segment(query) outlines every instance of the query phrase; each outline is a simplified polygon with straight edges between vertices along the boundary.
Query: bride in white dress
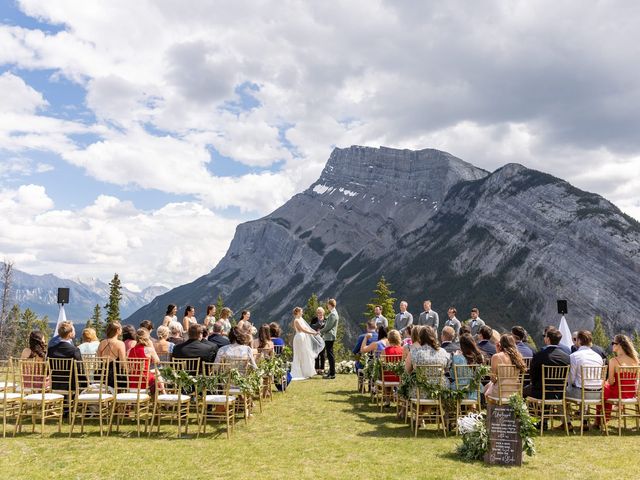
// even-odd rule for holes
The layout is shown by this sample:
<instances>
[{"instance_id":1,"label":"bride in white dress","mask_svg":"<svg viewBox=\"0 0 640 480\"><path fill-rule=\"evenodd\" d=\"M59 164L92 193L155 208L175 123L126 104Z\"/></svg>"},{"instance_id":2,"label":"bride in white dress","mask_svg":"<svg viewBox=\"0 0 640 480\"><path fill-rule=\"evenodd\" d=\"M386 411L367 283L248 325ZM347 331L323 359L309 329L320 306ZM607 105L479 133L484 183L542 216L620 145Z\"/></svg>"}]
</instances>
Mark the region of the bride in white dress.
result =
<instances>
[{"instance_id":1,"label":"bride in white dress","mask_svg":"<svg viewBox=\"0 0 640 480\"><path fill-rule=\"evenodd\" d=\"M294 316L293 327L296 332L293 341L293 358L291 368L291 374L292 380L303 380L316 375L315 364L315 359L324 347L324 342L320 335L309 326L302 316L303 311L300 307L296 307L293 312Z\"/></svg>"}]
</instances>

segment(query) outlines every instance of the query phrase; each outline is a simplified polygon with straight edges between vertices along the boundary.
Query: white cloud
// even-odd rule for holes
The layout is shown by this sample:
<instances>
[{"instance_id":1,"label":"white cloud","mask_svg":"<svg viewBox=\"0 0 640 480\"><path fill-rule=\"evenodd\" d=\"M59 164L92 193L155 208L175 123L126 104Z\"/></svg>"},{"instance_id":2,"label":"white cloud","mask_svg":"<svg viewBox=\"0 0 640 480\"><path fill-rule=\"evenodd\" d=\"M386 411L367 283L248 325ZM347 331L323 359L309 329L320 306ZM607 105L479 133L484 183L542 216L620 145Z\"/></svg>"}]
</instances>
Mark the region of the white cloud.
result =
<instances>
[{"instance_id":1,"label":"white cloud","mask_svg":"<svg viewBox=\"0 0 640 480\"><path fill-rule=\"evenodd\" d=\"M116 270L125 282L137 285L148 285L160 282L167 285L179 285L206 273L222 258L234 233L237 221L224 218L197 203L189 202L168 204L154 211L139 210L131 203L111 196L99 195L93 204L77 210L56 210L44 187L37 185L22 185L17 190L0 190L0 214L10 228L4 229L0 241L0 256L15 260L18 268L37 274L52 273L68 278L93 277L109 279Z\"/></svg>"},{"instance_id":2,"label":"white cloud","mask_svg":"<svg viewBox=\"0 0 640 480\"><path fill-rule=\"evenodd\" d=\"M38 109L45 107L47 103L41 94L25 83L23 79L9 72L6 72L0 75L0 91L4 92L0 97L0 111L7 113L33 113Z\"/></svg>"}]
</instances>

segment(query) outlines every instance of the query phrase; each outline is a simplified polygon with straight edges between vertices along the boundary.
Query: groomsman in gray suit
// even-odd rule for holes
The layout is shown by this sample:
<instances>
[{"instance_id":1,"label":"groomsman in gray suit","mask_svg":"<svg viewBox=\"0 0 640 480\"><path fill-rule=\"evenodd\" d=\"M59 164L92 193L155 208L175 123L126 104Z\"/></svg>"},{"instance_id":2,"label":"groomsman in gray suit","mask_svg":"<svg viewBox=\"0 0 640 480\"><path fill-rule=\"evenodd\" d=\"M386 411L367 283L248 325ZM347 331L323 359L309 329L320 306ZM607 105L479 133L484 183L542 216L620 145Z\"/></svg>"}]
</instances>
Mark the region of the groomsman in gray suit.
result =
<instances>
[{"instance_id":1,"label":"groomsman in gray suit","mask_svg":"<svg viewBox=\"0 0 640 480\"><path fill-rule=\"evenodd\" d=\"M400 301L400 312L396 315L395 319L394 328L399 331L402 335L406 335L406 329L408 326L413 324L413 317L411 313L407 311L408 303L405 301Z\"/></svg>"},{"instance_id":2,"label":"groomsman in gray suit","mask_svg":"<svg viewBox=\"0 0 640 480\"><path fill-rule=\"evenodd\" d=\"M329 365L329 373L322 378L328 379L335 379L335 358L333 349L335 340L336 340L339 317L336 307L336 300L332 298L327 301L327 306L329 313L326 319L324 327L318 331L325 342L325 346L327 358Z\"/></svg>"},{"instance_id":3,"label":"groomsman in gray suit","mask_svg":"<svg viewBox=\"0 0 640 480\"><path fill-rule=\"evenodd\" d=\"M475 307L471 309L471 318L468 322L468 324L471 329L471 335L475 337L479 332L480 328L486 324L479 316L479 309Z\"/></svg>"},{"instance_id":4,"label":"groomsman in gray suit","mask_svg":"<svg viewBox=\"0 0 640 480\"><path fill-rule=\"evenodd\" d=\"M425 326L431 326L435 330L437 335L439 327L439 314L431 309L431 305L432 305L430 300L425 300L423 303L424 311L420 315L418 321L418 325Z\"/></svg>"}]
</instances>

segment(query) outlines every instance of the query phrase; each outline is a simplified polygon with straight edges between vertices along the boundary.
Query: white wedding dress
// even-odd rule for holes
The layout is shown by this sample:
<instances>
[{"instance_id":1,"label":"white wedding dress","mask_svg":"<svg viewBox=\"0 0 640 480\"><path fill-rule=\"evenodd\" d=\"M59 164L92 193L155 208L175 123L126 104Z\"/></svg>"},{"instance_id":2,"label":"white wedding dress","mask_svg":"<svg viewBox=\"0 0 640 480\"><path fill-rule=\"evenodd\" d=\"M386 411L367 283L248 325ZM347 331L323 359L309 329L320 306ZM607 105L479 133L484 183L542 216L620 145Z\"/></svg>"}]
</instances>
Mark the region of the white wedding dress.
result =
<instances>
[{"instance_id":1,"label":"white wedding dress","mask_svg":"<svg viewBox=\"0 0 640 480\"><path fill-rule=\"evenodd\" d=\"M291 374L292 380L303 380L312 377L316 375L315 364L315 359L324 347L324 341L319 335L315 335L307 332L314 332L303 318L294 318L294 328L296 331L293 341L293 358L291 366Z\"/></svg>"}]
</instances>

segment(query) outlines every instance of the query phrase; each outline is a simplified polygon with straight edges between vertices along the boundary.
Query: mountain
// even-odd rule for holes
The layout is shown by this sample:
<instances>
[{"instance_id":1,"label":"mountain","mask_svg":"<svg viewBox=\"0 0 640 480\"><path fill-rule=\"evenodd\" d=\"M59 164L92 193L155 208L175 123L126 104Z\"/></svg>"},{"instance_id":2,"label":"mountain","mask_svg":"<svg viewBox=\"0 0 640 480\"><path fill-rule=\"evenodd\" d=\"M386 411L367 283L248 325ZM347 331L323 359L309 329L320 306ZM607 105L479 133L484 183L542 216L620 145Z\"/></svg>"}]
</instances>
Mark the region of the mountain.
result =
<instances>
[{"instance_id":1,"label":"mountain","mask_svg":"<svg viewBox=\"0 0 640 480\"><path fill-rule=\"evenodd\" d=\"M41 275L32 275L14 268L13 273L12 290L13 302L18 304L22 310L29 308L40 316L47 315L53 321L57 320L59 309L57 302L57 289L63 287L70 288L70 303L64 307L68 319L78 324L84 324L91 315L96 304L103 306L107 303L109 295L109 285L97 279L84 280L80 279L73 280L60 278L51 274ZM123 318L134 312L157 296L165 293L168 289L162 286L151 286L139 292L135 292L122 287L122 300L120 304L121 314ZM103 319L105 314L103 309Z\"/></svg>"},{"instance_id":2,"label":"mountain","mask_svg":"<svg viewBox=\"0 0 640 480\"><path fill-rule=\"evenodd\" d=\"M602 197L577 189L559 178L512 163L490 173L443 152L431 149L416 151L354 146L333 151L318 181L266 217L239 225L226 255L210 273L158 297L127 319L134 323L146 317L159 321L168 303L193 304L200 310L220 294L233 309L250 308L255 322L276 321L288 323L293 306L304 304L311 293L336 298L350 337L356 333L364 319L362 313L381 274L390 281L397 297L408 300L412 313L419 314L423 299L430 298L443 319L448 305L456 305L463 321L472 306L479 306L483 320L500 329L521 323L535 335L548 323L558 324L555 299L566 298L569 302L568 322L574 328L592 328L594 315L599 314L611 330L637 328L636 312L640 311L640 224Z\"/></svg>"}]
</instances>

